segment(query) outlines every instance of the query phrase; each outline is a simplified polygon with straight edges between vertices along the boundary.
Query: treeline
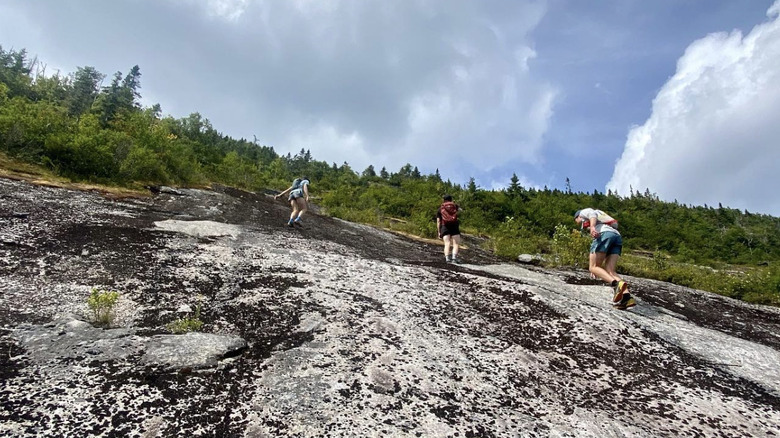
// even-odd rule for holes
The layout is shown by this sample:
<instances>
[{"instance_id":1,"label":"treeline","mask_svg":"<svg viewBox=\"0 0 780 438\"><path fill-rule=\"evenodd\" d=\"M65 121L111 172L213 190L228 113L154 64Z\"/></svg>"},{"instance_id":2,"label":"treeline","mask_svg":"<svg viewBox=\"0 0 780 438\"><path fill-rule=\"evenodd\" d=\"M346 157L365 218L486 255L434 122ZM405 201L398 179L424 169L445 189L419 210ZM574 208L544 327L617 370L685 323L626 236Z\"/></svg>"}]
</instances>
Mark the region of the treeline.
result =
<instances>
[{"instance_id":1,"label":"treeline","mask_svg":"<svg viewBox=\"0 0 780 438\"><path fill-rule=\"evenodd\" d=\"M127 186L162 184L197 186L216 182L256 191L268 188L286 188L295 176L307 175L312 181L313 191L330 214L345 219L394 227L429 238L435 235L433 216L443 193L450 193L465 210L462 215L463 231L487 237L487 243L497 254L512 257L522 252L547 253L553 250L553 237L559 224L573 227L573 212L587 206L603 209L619 219L627 249L671 256L671 260L701 264L730 263L752 265L780 260L780 219L719 206L691 206L661 201L649 191L620 195L613 193L573 193L568 190L523 188L515 175L504 190L487 190L477 187L473 179L462 185L445 180L437 172L424 175L410 163L393 172L371 166L358 173L345 162L340 165L315 160L304 147L298 154L278 155L272 147L259 144L257 140L235 139L220 133L198 112L180 119L162 115L160 105L144 108L140 105L141 73L137 65L124 74L118 71L109 79L92 67L79 67L75 73L46 75L42 64L28 57L26 52L0 49L0 148L9 156L48 167L55 173L76 180Z\"/></svg>"},{"instance_id":2,"label":"treeline","mask_svg":"<svg viewBox=\"0 0 780 438\"><path fill-rule=\"evenodd\" d=\"M435 226L431 219L440 201L439 194L450 192L465 209L462 214L463 226L469 232L490 237L494 248L499 254L514 257L520 253L546 253L551 251L551 239L560 223L574 228L573 215L576 210L589 206L607 211L618 219L624 235L624 244L628 249L669 254L679 261L707 264L712 261L742 264L755 264L780 260L780 219L723 207L698 206L694 207L661 201L655 195L636 193L626 197L598 192L588 193L574 193L558 190L526 188L518 185L516 175L505 190L484 190L477 187L472 179L465 187L442 181L437 175L397 178L404 174L403 170L389 178L362 176L358 182L337 192L326 195L327 206L351 212L352 218L367 222L383 215L407 219L413 223L415 232L431 237L435 236Z\"/></svg>"}]
</instances>

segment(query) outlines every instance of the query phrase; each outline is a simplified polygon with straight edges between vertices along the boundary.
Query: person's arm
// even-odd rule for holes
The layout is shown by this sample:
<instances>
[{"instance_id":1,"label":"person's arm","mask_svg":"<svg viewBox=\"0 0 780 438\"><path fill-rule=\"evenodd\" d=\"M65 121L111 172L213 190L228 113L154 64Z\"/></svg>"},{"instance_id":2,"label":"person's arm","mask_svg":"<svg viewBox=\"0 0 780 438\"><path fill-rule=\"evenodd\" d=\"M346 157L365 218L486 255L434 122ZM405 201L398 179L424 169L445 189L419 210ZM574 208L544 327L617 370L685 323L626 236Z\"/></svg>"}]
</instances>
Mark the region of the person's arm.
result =
<instances>
[{"instance_id":1,"label":"person's arm","mask_svg":"<svg viewBox=\"0 0 780 438\"><path fill-rule=\"evenodd\" d=\"M292 186L291 186L282 192L274 196L274 199L278 199L278 197L282 196L288 193L292 190Z\"/></svg>"},{"instance_id":2,"label":"person's arm","mask_svg":"<svg viewBox=\"0 0 780 438\"><path fill-rule=\"evenodd\" d=\"M597 218L595 216L589 218L589 222L590 224L589 229L590 233L593 238L598 238L600 234L597 230L596 227L597 222Z\"/></svg>"},{"instance_id":3,"label":"person's arm","mask_svg":"<svg viewBox=\"0 0 780 438\"><path fill-rule=\"evenodd\" d=\"M438 237L440 238L442 237L441 228L441 218L437 216L436 221L437 225L437 229Z\"/></svg>"},{"instance_id":4,"label":"person's arm","mask_svg":"<svg viewBox=\"0 0 780 438\"><path fill-rule=\"evenodd\" d=\"M303 187L303 189L305 197L305 201L307 201L308 203L309 197L309 193L308 188L309 184L305 184Z\"/></svg>"}]
</instances>

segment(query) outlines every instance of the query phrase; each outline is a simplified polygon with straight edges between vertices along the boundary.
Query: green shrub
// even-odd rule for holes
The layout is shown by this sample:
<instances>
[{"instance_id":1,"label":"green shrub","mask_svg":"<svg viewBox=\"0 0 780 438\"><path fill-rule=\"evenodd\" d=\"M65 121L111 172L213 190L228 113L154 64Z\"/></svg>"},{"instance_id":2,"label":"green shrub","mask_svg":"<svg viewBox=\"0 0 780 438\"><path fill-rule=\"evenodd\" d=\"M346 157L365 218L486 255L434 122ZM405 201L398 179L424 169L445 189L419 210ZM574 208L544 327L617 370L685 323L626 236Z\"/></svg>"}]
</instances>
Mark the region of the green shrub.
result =
<instances>
[{"instance_id":1,"label":"green shrub","mask_svg":"<svg viewBox=\"0 0 780 438\"><path fill-rule=\"evenodd\" d=\"M652 256L653 265L655 270L661 271L666 269L669 267L669 263L666 257L659 251L655 251Z\"/></svg>"},{"instance_id":2,"label":"green shrub","mask_svg":"<svg viewBox=\"0 0 780 438\"><path fill-rule=\"evenodd\" d=\"M417 210L413 212L409 221L412 226L412 232L427 238L436 238L438 234L436 227L436 223L433 212L425 210Z\"/></svg>"},{"instance_id":3,"label":"green shrub","mask_svg":"<svg viewBox=\"0 0 780 438\"><path fill-rule=\"evenodd\" d=\"M114 308L119 296L118 292L110 291L104 291L97 288L93 288L87 301L88 306L92 313L93 319L96 323L107 326L112 325L114 314Z\"/></svg>"},{"instance_id":4,"label":"green shrub","mask_svg":"<svg viewBox=\"0 0 780 438\"><path fill-rule=\"evenodd\" d=\"M200 318L201 308L201 300L200 298L193 316L187 316L187 317L178 319L168 324L166 327L169 331L175 334L181 334L193 331L198 331L203 327L203 322Z\"/></svg>"},{"instance_id":5,"label":"green shrub","mask_svg":"<svg viewBox=\"0 0 780 438\"><path fill-rule=\"evenodd\" d=\"M571 229L564 225L559 225L555 227L552 245L552 252L549 261L552 265L557 266L587 267L589 263L588 259L589 255L590 239L584 236L581 232Z\"/></svg>"},{"instance_id":6,"label":"green shrub","mask_svg":"<svg viewBox=\"0 0 780 438\"><path fill-rule=\"evenodd\" d=\"M550 241L544 236L528 231L519 220L514 217L507 217L493 232L491 238L485 247L500 257L512 260L516 259L519 254L541 254L550 252Z\"/></svg>"},{"instance_id":7,"label":"green shrub","mask_svg":"<svg viewBox=\"0 0 780 438\"><path fill-rule=\"evenodd\" d=\"M193 331L199 331L202 327L203 323L201 320L194 317L185 317L169 323L166 327L171 333L177 334L181 334Z\"/></svg>"},{"instance_id":8,"label":"green shrub","mask_svg":"<svg viewBox=\"0 0 780 438\"><path fill-rule=\"evenodd\" d=\"M120 165L119 171L122 177L128 181L151 181L167 183L169 178L166 172L164 163L157 154L153 151L143 147L132 147Z\"/></svg>"}]
</instances>

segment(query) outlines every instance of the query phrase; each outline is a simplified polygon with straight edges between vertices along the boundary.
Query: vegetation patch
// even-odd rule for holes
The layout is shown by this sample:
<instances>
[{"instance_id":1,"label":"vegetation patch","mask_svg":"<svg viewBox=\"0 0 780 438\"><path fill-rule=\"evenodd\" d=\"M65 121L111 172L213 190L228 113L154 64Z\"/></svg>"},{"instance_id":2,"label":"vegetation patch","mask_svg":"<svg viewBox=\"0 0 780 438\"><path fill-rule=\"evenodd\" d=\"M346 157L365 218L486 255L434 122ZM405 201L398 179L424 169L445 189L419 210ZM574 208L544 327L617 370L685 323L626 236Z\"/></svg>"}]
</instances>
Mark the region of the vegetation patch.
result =
<instances>
[{"instance_id":1,"label":"vegetation patch","mask_svg":"<svg viewBox=\"0 0 780 438\"><path fill-rule=\"evenodd\" d=\"M199 297L195 309L194 314L175 320L165 326L172 333L177 334L181 334L194 331L200 331L204 323L200 318L201 314L201 309L203 297Z\"/></svg>"},{"instance_id":2,"label":"vegetation patch","mask_svg":"<svg viewBox=\"0 0 780 438\"><path fill-rule=\"evenodd\" d=\"M115 314L114 309L120 293L113 291L108 291L97 288L93 288L87 300L87 305L90 310L93 321L98 324L103 326L110 327L113 322Z\"/></svg>"}]
</instances>

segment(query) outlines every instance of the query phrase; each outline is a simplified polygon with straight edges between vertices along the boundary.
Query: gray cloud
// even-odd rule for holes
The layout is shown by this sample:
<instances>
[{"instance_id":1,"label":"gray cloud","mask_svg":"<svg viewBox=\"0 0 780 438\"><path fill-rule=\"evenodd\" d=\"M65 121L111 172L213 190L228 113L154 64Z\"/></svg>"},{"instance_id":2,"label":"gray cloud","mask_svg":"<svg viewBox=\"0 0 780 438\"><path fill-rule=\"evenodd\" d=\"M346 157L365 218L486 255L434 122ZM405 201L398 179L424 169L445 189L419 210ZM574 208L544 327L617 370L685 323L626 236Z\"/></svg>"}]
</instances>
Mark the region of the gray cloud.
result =
<instances>
[{"instance_id":1,"label":"gray cloud","mask_svg":"<svg viewBox=\"0 0 780 438\"><path fill-rule=\"evenodd\" d=\"M27 24L0 35L6 46L9 39L69 73L82 65L92 65L108 75L140 64L145 103L161 103L164 111L178 117L197 110L210 119L215 127L234 137L257 138L281 152L310 148L316 158L336 162L347 161L358 170L370 164L395 170L407 162L463 180L473 171L485 171L507 160L538 162L557 90L532 74L529 64L535 54L528 36L544 14L544 3L511 1L494 2L364 1L345 2L245 0L96 2L68 1L27 2L12 0L0 7L6 13L23 17Z\"/></svg>"}]
</instances>

